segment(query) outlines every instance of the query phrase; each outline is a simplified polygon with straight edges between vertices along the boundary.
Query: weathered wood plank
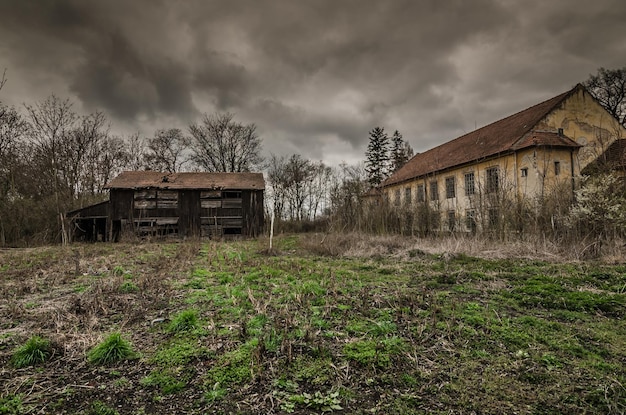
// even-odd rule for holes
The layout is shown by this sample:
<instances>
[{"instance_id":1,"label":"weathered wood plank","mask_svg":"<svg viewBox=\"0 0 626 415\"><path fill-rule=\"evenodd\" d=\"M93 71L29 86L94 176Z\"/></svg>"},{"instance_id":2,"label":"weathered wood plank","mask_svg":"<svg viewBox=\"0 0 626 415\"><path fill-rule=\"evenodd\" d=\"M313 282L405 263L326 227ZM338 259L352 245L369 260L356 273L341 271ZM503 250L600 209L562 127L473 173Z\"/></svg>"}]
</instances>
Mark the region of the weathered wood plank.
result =
<instances>
[{"instance_id":1,"label":"weathered wood plank","mask_svg":"<svg viewBox=\"0 0 626 415\"><path fill-rule=\"evenodd\" d=\"M156 209L157 205L157 204L156 200L135 200L134 203L134 208L137 209Z\"/></svg>"},{"instance_id":2,"label":"weathered wood plank","mask_svg":"<svg viewBox=\"0 0 626 415\"><path fill-rule=\"evenodd\" d=\"M144 189L140 190L135 190L134 194L134 198L135 200L148 199L155 199L157 194L156 190L148 189Z\"/></svg>"},{"instance_id":3,"label":"weathered wood plank","mask_svg":"<svg viewBox=\"0 0 626 415\"><path fill-rule=\"evenodd\" d=\"M222 201L220 200L206 200L208 199L202 200L201 198L201 208L221 208L222 206Z\"/></svg>"},{"instance_id":4,"label":"weathered wood plank","mask_svg":"<svg viewBox=\"0 0 626 415\"><path fill-rule=\"evenodd\" d=\"M222 202L222 207L225 208L241 208L242 206L242 199L224 199Z\"/></svg>"},{"instance_id":5,"label":"weathered wood plank","mask_svg":"<svg viewBox=\"0 0 626 415\"><path fill-rule=\"evenodd\" d=\"M220 199L222 196L222 192L220 191L201 191L200 196L201 199Z\"/></svg>"},{"instance_id":6,"label":"weathered wood plank","mask_svg":"<svg viewBox=\"0 0 626 415\"><path fill-rule=\"evenodd\" d=\"M159 190L157 194L157 198L160 200L178 200L178 191L172 190Z\"/></svg>"}]
</instances>

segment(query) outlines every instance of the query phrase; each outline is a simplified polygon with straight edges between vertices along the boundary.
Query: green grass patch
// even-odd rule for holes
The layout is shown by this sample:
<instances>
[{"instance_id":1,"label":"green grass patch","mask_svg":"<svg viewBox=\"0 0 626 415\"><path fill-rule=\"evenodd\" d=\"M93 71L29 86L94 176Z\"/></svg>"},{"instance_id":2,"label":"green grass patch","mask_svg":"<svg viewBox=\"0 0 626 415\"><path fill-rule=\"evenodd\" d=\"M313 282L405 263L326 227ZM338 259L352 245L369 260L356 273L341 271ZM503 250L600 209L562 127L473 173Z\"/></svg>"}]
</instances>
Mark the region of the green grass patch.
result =
<instances>
[{"instance_id":1,"label":"green grass patch","mask_svg":"<svg viewBox=\"0 0 626 415\"><path fill-rule=\"evenodd\" d=\"M27 342L15 350L11 358L11 363L17 368L25 367L43 363L49 359L52 353L50 341L38 336L34 336L25 341Z\"/></svg>"},{"instance_id":2,"label":"green grass patch","mask_svg":"<svg viewBox=\"0 0 626 415\"><path fill-rule=\"evenodd\" d=\"M124 339L119 332L114 332L107 337L104 341L90 350L87 355L88 361L93 364L104 365L135 358L139 355L132 349L130 342Z\"/></svg>"}]
</instances>

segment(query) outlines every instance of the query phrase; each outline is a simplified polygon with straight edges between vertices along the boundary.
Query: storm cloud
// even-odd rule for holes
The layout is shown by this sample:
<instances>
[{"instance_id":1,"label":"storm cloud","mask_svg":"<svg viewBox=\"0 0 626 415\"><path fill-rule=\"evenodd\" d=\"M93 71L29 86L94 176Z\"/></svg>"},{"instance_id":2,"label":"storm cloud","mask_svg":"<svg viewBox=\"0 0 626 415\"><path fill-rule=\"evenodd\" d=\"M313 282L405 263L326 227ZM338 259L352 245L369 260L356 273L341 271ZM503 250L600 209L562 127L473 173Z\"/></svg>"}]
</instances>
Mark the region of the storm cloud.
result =
<instances>
[{"instance_id":1,"label":"storm cloud","mask_svg":"<svg viewBox=\"0 0 626 415\"><path fill-rule=\"evenodd\" d=\"M156 0L0 1L0 68L6 68L8 81L0 95L1 101L15 105L41 100L52 93L72 99L82 111L104 111L120 134L136 131L150 137L158 127L184 128L207 113L231 111L238 121L257 124L267 153L296 154L334 164L362 160L370 129L376 126L400 130L416 151L422 151L557 94L586 79L600 67L615 68L626 66L626 4L620 0L525 1L501 0L449 1L277 1L161 1Z\"/></svg>"}]
</instances>

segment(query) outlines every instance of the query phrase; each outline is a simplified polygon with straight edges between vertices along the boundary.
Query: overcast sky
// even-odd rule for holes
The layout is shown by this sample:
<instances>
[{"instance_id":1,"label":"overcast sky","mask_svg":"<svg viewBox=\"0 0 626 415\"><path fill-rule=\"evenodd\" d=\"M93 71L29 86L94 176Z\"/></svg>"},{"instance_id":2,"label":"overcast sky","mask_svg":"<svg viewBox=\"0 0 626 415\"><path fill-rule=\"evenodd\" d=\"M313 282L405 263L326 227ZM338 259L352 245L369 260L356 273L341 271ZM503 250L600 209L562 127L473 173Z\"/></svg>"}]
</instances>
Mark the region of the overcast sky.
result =
<instances>
[{"instance_id":1,"label":"overcast sky","mask_svg":"<svg viewBox=\"0 0 626 415\"><path fill-rule=\"evenodd\" d=\"M423 151L560 93L585 80L600 67L614 69L626 66L626 2L622 0L386 0L208 0L186 1L156 0L18 0L0 0L0 70L6 68L8 82L0 93L3 103L17 106L42 100L51 94L71 99L77 112L86 113L99 110L108 114L112 132L122 135L138 131L147 138L158 128L186 128L205 114L230 111L238 121L256 124L263 141L265 154L294 154L336 165L342 161L353 163L363 159L370 129L380 125L391 134L397 128L416 151Z\"/></svg>"}]
</instances>

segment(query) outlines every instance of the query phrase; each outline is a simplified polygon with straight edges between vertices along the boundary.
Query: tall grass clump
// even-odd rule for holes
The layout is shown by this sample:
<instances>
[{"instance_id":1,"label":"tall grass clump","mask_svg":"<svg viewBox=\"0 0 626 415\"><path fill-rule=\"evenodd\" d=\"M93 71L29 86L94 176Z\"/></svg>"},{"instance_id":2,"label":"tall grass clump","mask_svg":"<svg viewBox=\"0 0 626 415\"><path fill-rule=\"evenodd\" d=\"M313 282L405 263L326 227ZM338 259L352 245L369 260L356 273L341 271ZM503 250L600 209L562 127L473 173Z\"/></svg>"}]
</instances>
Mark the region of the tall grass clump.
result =
<instances>
[{"instance_id":1,"label":"tall grass clump","mask_svg":"<svg viewBox=\"0 0 626 415\"><path fill-rule=\"evenodd\" d=\"M135 358L137 355L133 350L131 345L127 340L123 339L119 332L115 332L110 335L102 342L89 351L87 357L89 362L93 364L99 364L104 365L123 360Z\"/></svg>"},{"instance_id":2,"label":"tall grass clump","mask_svg":"<svg viewBox=\"0 0 626 415\"><path fill-rule=\"evenodd\" d=\"M33 336L23 345L16 350L13 355L11 361L16 368L22 368L28 366L44 363L51 355L50 341L38 336Z\"/></svg>"},{"instance_id":3,"label":"tall grass clump","mask_svg":"<svg viewBox=\"0 0 626 415\"><path fill-rule=\"evenodd\" d=\"M184 332L191 331L199 327L198 312L193 309L188 309L181 312L174 317L168 326L168 330L173 333Z\"/></svg>"}]
</instances>

